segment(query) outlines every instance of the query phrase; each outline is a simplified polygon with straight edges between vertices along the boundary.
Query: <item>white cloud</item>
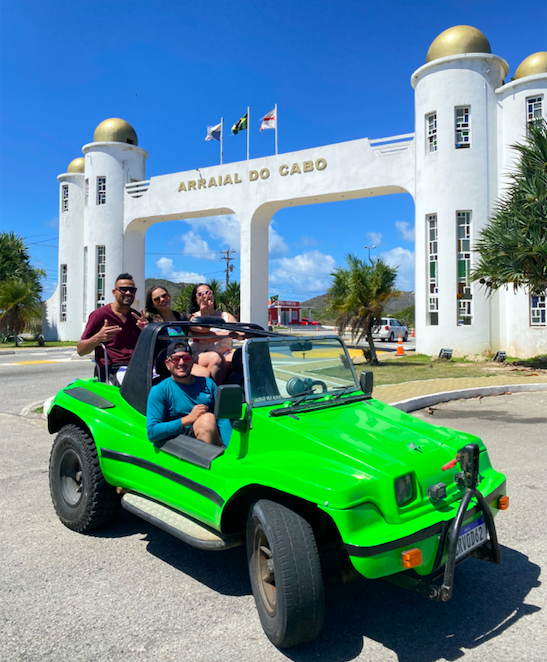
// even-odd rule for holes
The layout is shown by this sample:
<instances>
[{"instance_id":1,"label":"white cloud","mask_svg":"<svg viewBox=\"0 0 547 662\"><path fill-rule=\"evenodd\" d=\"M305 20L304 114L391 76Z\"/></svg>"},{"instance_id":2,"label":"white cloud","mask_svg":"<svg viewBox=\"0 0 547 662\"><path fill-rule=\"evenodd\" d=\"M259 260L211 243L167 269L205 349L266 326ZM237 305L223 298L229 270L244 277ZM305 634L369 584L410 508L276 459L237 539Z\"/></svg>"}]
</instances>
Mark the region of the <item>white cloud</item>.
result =
<instances>
[{"instance_id":1,"label":"white cloud","mask_svg":"<svg viewBox=\"0 0 547 662\"><path fill-rule=\"evenodd\" d=\"M204 275L195 272L177 271L173 269L173 260L170 258L162 257L156 261L156 265L160 272L163 278L177 282L185 282L196 283L206 280Z\"/></svg>"},{"instance_id":2,"label":"white cloud","mask_svg":"<svg viewBox=\"0 0 547 662\"><path fill-rule=\"evenodd\" d=\"M190 225L194 233L207 233L213 239L230 248L240 251L240 223L235 215L221 215L223 216L190 219L183 221ZM274 259L289 254L289 249L284 239L274 228L275 220L272 219L269 226L269 252L270 258ZM202 241L201 234L194 234ZM213 255L210 259L216 259Z\"/></svg>"},{"instance_id":3,"label":"white cloud","mask_svg":"<svg viewBox=\"0 0 547 662\"><path fill-rule=\"evenodd\" d=\"M324 293L331 284L332 278L330 274L334 271L336 265L333 256L323 254L316 250L312 250L291 258L284 257L275 261L270 274L269 281L272 287L284 288L304 293Z\"/></svg>"},{"instance_id":4,"label":"white cloud","mask_svg":"<svg viewBox=\"0 0 547 662\"><path fill-rule=\"evenodd\" d=\"M395 224L396 228L399 232L401 237L404 241L415 242L415 227L409 227L409 223L400 221L396 221Z\"/></svg>"},{"instance_id":5,"label":"white cloud","mask_svg":"<svg viewBox=\"0 0 547 662\"><path fill-rule=\"evenodd\" d=\"M404 291L415 291L414 278L415 256L414 252L401 247L397 247L379 255L389 266L398 266L398 274L396 284L398 288Z\"/></svg>"},{"instance_id":6,"label":"white cloud","mask_svg":"<svg viewBox=\"0 0 547 662\"><path fill-rule=\"evenodd\" d=\"M57 229L59 228L59 220L58 216L55 216L49 221L45 224L49 227Z\"/></svg>"},{"instance_id":7,"label":"white cloud","mask_svg":"<svg viewBox=\"0 0 547 662\"><path fill-rule=\"evenodd\" d=\"M314 237L303 235L301 239L300 245L303 247L313 247L317 246L318 242L317 241Z\"/></svg>"},{"instance_id":8,"label":"white cloud","mask_svg":"<svg viewBox=\"0 0 547 662\"><path fill-rule=\"evenodd\" d=\"M182 236L181 238L184 244L183 254L195 256L197 259L218 260L218 255L213 251L212 251L207 242L198 234L192 230Z\"/></svg>"},{"instance_id":9,"label":"white cloud","mask_svg":"<svg viewBox=\"0 0 547 662\"><path fill-rule=\"evenodd\" d=\"M370 232L366 234L368 242L369 243L378 246L382 243L382 233Z\"/></svg>"}]
</instances>

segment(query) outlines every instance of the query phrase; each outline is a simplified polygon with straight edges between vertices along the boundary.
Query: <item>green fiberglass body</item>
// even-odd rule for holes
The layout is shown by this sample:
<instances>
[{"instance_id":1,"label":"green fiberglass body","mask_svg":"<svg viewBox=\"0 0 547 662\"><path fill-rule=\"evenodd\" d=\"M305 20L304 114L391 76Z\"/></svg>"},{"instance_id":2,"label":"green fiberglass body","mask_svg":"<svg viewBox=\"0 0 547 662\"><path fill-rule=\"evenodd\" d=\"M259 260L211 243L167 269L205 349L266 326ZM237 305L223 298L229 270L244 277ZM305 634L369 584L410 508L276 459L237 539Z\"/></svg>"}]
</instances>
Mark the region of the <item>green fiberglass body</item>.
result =
<instances>
[{"instance_id":1,"label":"green fiberglass body","mask_svg":"<svg viewBox=\"0 0 547 662\"><path fill-rule=\"evenodd\" d=\"M294 337L265 332L248 325L224 325L227 331L244 331L247 337L234 355L232 383L218 388L215 415L231 420L233 430L228 448L213 447L183 435L154 445L146 435L146 402L151 385L167 377L163 363L167 343L189 330L182 324L151 324L143 330L121 388L92 379L75 381L57 394L48 414L49 432L57 432L50 463L50 483L54 506L63 524L81 533L112 521L120 505L194 546L215 551L246 542L252 588L263 628L275 645L285 647L305 642L318 635L324 620L322 562L325 553L339 553L343 565L369 579L385 578L439 601L451 598L455 565L469 555L498 563L501 559L492 515L505 506L505 477L493 469L483 443L472 435L424 423L372 397L372 373L363 372L358 382L346 345L336 336Z\"/></svg>"}]
</instances>

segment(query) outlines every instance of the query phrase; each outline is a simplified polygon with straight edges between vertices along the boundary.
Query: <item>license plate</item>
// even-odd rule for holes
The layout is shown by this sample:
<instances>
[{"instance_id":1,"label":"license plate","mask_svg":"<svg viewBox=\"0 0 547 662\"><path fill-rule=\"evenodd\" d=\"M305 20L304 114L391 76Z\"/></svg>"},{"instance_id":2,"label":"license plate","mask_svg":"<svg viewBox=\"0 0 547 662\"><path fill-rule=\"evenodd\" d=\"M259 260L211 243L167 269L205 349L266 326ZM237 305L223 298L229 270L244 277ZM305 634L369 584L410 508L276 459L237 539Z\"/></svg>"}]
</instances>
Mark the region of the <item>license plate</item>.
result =
<instances>
[{"instance_id":1,"label":"license plate","mask_svg":"<svg viewBox=\"0 0 547 662\"><path fill-rule=\"evenodd\" d=\"M483 517L479 517L479 518L466 524L461 528L457 546L456 559L458 559L477 547L483 544L487 541L487 528Z\"/></svg>"}]
</instances>

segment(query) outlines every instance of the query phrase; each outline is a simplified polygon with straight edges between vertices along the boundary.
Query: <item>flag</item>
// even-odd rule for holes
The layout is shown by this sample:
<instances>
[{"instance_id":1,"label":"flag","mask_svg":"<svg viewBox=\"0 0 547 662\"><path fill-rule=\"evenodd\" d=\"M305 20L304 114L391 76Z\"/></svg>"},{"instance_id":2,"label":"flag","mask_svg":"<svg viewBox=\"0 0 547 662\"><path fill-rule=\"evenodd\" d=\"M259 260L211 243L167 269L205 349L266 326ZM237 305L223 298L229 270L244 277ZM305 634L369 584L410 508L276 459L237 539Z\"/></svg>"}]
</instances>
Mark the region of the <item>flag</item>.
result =
<instances>
[{"instance_id":1,"label":"flag","mask_svg":"<svg viewBox=\"0 0 547 662\"><path fill-rule=\"evenodd\" d=\"M279 299L279 295L274 295L273 297L272 295L270 299L271 303L277 302Z\"/></svg>"},{"instance_id":2,"label":"flag","mask_svg":"<svg viewBox=\"0 0 547 662\"><path fill-rule=\"evenodd\" d=\"M276 114L274 109L265 115L262 119L262 123L260 129L261 132L265 129L276 129Z\"/></svg>"},{"instance_id":3,"label":"flag","mask_svg":"<svg viewBox=\"0 0 547 662\"><path fill-rule=\"evenodd\" d=\"M239 131L246 130L247 130L248 126L248 113L246 113L237 123L233 125L231 131L233 135L236 135Z\"/></svg>"},{"instance_id":4,"label":"flag","mask_svg":"<svg viewBox=\"0 0 547 662\"><path fill-rule=\"evenodd\" d=\"M219 141L221 140L221 134L222 122L214 126L207 126L207 133L205 141L210 141L214 140Z\"/></svg>"}]
</instances>

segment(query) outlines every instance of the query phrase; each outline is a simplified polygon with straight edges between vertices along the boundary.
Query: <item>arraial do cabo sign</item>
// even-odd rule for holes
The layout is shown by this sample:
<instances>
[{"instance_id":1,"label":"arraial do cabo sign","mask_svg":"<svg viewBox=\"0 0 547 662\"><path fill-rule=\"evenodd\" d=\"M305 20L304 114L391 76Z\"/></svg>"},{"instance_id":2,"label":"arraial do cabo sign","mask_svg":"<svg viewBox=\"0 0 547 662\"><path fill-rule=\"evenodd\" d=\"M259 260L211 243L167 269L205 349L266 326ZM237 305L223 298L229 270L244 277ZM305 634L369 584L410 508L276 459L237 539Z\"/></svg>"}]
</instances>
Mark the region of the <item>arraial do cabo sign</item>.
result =
<instances>
[{"instance_id":1,"label":"arraial do cabo sign","mask_svg":"<svg viewBox=\"0 0 547 662\"><path fill-rule=\"evenodd\" d=\"M229 185L239 184L243 182L238 172L211 177L208 179L202 178L194 180L181 181L178 188L178 192L187 192L197 190ZM319 158L314 161L310 160L306 161L280 165L275 176L285 177L297 174L304 174L315 171L321 171L326 169L327 165L327 160L323 158ZM270 168L263 168L259 170L248 170L248 181L267 180L271 174Z\"/></svg>"}]
</instances>

